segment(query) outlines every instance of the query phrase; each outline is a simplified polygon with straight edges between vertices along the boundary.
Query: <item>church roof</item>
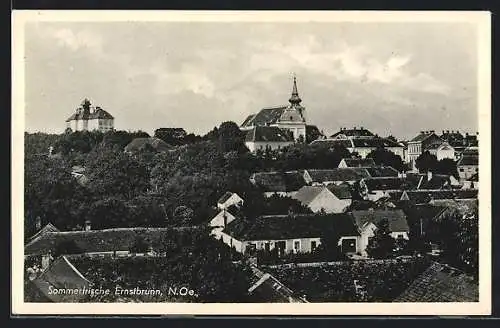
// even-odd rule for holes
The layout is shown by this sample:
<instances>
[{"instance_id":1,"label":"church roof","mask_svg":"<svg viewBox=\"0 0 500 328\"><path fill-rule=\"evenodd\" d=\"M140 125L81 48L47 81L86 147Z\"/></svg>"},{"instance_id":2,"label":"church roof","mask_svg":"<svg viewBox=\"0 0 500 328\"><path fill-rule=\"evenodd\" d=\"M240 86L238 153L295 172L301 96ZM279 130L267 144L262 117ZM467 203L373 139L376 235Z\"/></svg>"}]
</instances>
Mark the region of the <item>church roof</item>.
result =
<instances>
[{"instance_id":1,"label":"church roof","mask_svg":"<svg viewBox=\"0 0 500 328\"><path fill-rule=\"evenodd\" d=\"M293 135L289 131L281 129L277 127L263 126L254 126L253 129L247 132L245 140L247 142L294 142Z\"/></svg>"},{"instance_id":2,"label":"church roof","mask_svg":"<svg viewBox=\"0 0 500 328\"><path fill-rule=\"evenodd\" d=\"M276 123L283 113L288 106L280 106L278 107L274 107L264 108L256 114L251 115L245 120L241 126L242 127L259 126L263 126Z\"/></svg>"}]
</instances>

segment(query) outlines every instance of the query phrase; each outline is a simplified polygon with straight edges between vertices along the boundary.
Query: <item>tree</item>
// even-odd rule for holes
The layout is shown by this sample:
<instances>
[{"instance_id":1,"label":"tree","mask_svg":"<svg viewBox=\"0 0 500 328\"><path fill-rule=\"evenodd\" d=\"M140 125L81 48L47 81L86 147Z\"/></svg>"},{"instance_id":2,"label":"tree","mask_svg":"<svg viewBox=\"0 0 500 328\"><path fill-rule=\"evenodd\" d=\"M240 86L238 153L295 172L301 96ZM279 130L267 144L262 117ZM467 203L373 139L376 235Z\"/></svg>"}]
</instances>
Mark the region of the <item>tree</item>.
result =
<instances>
[{"instance_id":1,"label":"tree","mask_svg":"<svg viewBox=\"0 0 500 328\"><path fill-rule=\"evenodd\" d=\"M137 236L134 241L132 245L130 247L130 252L133 253L144 253L148 252L150 246L148 242L141 236Z\"/></svg>"},{"instance_id":2,"label":"tree","mask_svg":"<svg viewBox=\"0 0 500 328\"><path fill-rule=\"evenodd\" d=\"M384 219L379 222L376 230L374 236L370 239L366 249L367 252L370 257L378 259L382 259L387 258L391 256L395 247L395 240L391 237L389 227L388 219Z\"/></svg>"},{"instance_id":3,"label":"tree","mask_svg":"<svg viewBox=\"0 0 500 328\"><path fill-rule=\"evenodd\" d=\"M218 145L219 148L222 152L237 151L238 153L242 153L248 151L244 143L244 139L245 133L240 130L238 125L233 122L228 121L222 123L219 128L217 133Z\"/></svg>"},{"instance_id":4,"label":"tree","mask_svg":"<svg viewBox=\"0 0 500 328\"><path fill-rule=\"evenodd\" d=\"M437 162L435 169L435 173L449 175L453 176L458 179L458 172L456 163L453 159L445 158Z\"/></svg>"},{"instance_id":5,"label":"tree","mask_svg":"<svg viewBox=\"0 0 500 328\"><path fill-rule=\"evenodd\" d=\"M405 167L404 163L399 155L397 155L390 151L382 147L381 147L374 150L367 155L367 158L372 158L377 165L390 166L399 171L404 171Z\"/></svg>"},{"instance_id":6,"label":"tree","mask_svg":"<svg viewBox=\"0 0 500 328\"><path fill-rule=\"evenodd\" d=\"M308 144L315 140L316 140L322 135L317 126L313 125L306 125L306 143Z\"/></svg>"},{"instance_id":7,"label":"tree","mask_svg":"<svg viewBox=\"0 0 500 328\"><path fill-rule=\"evenodd\" d=\"M416 168L422 173L426 173L430 170L432 172L436 170L437 164L438 162L436 156L429 153L429 151L426 151L423 153L416 159L415 164Z\"/></svg>"}]
</instances>

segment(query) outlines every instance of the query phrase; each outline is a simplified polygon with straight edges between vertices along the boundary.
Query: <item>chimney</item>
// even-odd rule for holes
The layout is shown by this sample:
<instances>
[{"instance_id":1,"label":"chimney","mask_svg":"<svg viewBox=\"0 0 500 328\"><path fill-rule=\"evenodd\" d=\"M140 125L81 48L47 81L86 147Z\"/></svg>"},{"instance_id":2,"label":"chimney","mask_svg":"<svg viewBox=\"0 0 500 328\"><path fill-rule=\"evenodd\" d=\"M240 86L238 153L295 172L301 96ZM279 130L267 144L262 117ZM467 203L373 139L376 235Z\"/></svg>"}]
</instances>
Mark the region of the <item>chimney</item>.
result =
<instances>
[{"instance_id":1,"label":"chimney","mask_svg":"<svg viewBox=\"0 0 500 328\"><path fill-rule=\"evenodd\" d=\"M90 231L91 229L91 222L90 220L86 220L85 223L85 231Z\"/></svg>"},{"instance_id":2,"label":"chimney","mask_svg":"<svg viewBox=\"0 0 500 328\"><path fill-rule=\"evenodd\" d=\"M429 171L427 171L427 181L430 181L432 178L432 173L429 169Z\"/></svg>"},{"instance_id":3,"label":"chimney","mask_svg":"<svg viewBox=\"0 0 500 328\"><path fill-rule=\"evenodd\" d=\"M35 227L36 231L39 231L41 229L42 225L41 218L38 216L35 221Z\"/></svg>"}]
</instances>

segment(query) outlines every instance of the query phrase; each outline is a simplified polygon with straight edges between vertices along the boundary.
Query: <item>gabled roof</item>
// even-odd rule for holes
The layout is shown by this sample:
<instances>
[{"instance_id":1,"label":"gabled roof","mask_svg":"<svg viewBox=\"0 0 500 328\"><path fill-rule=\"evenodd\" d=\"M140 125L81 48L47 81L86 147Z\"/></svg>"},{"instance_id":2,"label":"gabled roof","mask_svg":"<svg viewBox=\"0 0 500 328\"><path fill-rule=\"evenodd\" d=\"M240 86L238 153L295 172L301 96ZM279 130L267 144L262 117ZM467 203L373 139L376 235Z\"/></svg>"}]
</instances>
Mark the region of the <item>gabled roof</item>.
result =
<instances>
[{"instance_id":1,"label":"gabled roof","mask_svg":"<svg viewBox=\"0 0 500 328\"><path fill-rule=\"evenodd\" d=\"M34 240L34 239L43 235L50 232L57 232L61 231L51 224L53 223L49 223L42 228L39 231L29 238L29 240Z\"/></svg>"},{"instance_id":2,"label":"gabled roof","mask_svg":"<svg viewBox=\"0 0 500 328\"><path fill-rule=\"evenodd\" d=\"M275 107L265 108L261 109L257 114L251 115L245 119L241 127L258 126L263 126L276 123L285 110L289 106L281 106Z\"/></svg>"},{"instance_id":3,"label":"gabled roof","mask_svg":"<svg viewBox=\"0 0 500 328\"><path fill-rule=\"evenodd\" d=\"M293 142L294 140L293 135L290 131L278 128L279 127L263 126L256 126L247 132L245 140L247 142Z\"/></svg>"},{"instance_id":4,"label":"gabled roof","mask_svg":"<svg viewBox=\"0 0 500 328\"><path fill-rule=\"evenodd\" d=\"M102 119L114 119L114 117L109 113L103 109L99 107L95 107L92 112L86 112L80 107L81 108L77 108L76 112L69 117L66 121L67 122L74 120L83 120Z\"/></svg>"},{"instance_id":5,"label":"gabled roof","mask_svg":"<svg viewBox=\"0 0 500 328\"><path fill-rule=\"evenodd\" d=\"M463 272L445 264L434 262L431 266L412 282L412 284L398 297L393 302L479 302L479 289L478 282Z\"/></svg>"},{"instance_id":6,"label":"gabled roof","mask_svg":"<svg viewBox=\"0 0 500 328\"><path fill-rule=\"evenodd\" d=\"M378 177L398 177L399 173L397 170L389 166L377 166L373 167L363 167L369 174L370 176L375 178Z\"/></svg>"},{"instance_id":7,"label":"gabled roof","mask_svg":"<svg viewBox=\"0 0 500 328\"><path fill-rule=\"evenodd\" d=\"M340 135L344 135L347 137L355 137L353 138L360 137L374 137L375 135L370 131L366 129L362 128L354 128L350 129L342 129L330 136L330 138L334 138Z\"/></svg>"},{"instance_id":8,"label":"gabled roof","mask_svg":"<svg viewBox=\"0 0 500 328\"><path fill-rule=\"evenodd\" d=\"M144 149L148 145L150 146L157 151L161 152L166 151L172 150L172 146L171 146L161 139L155 137L151 137L149 138L136 138L131 141L125 148L124 150L127 152L136 152Z\"/></svg>"},{"instance_id":9,"label":"gabled roof","mask_svg":"<svg viewBox=\"0 0 500 328\"><path fill-rule=\"evenodd\" d=\"M223 231L238 240L244 241L277 240L305 238L320 238L326 236L358 236L359 233L354 223L351 215L342 213L343 214L311 215L296 215L293 217L285 215L267 216L262 216L252 220L241 219L232 221Z\"/></svg>"},{"instance_id":10,"label":"gabled roof","mask_svg":"<svg viewBox=\"0 0 500 328\"><path fill-rule=\"evenodd\" d=\"M426 223L426 224L430 221L434 219L444 212L448 208L445 206L438 206L430 204L421 204L423 205L406 206L403 210L407 216L408 222L419 223L422 219L422 223Z\"/></svg>"},{"instance_id":11,"label":"gabled roof","mask_svg":"<svg viewBox=\"0 0 500 328\"><path fill-rule=\"evenodd\" d=\"M451 179L449 175L437 174L432 174L431 178L429 181L427 174L419 174L418 177L417 189L421 189L423 190L428 189L432 190L433 189L441 189L446 187L447 186L451 186Z\"/></svg>"},{"instance_id":12,"label":"gabled roof","mask_svg":"<svg viewBox=\"0 0 500 328\"><path fill-rule=\"evenodd\" d=\"M71 294L55 293L49 292L49 285L57 289L61 288L68 289L79 289L88 288L91 286L91 282L86 279L73 265L65 256L61 256L53 261L50 266L35 279L31 282L45 298L57 303L64 302L78 302L87 296L82 293Z\"/></svg>"},{"instance_id":13,"label":"gabled roof","mask_svg":"<svg viewBox=\"0 0 500 328\"><path fill-rule=\"evenodd\" d=\"M410 142L423 142L429 138L433 138L441 140L434 132L420 132L417 136L410 140Z\"/></svg>"},{"instance_id":14,"label":"gabled roof","mask_svg":"<svg viewBox=\"0 0 500 328\"><path fill-rule=\"evenodd\" d=\"M219 198L218 203L220 204L224 204L233 194L233 193L228 191L225 193Z\"/></svg>"},{"instance_id":15,"label":"gabled roof","mask_svg":"<svg viewBox=\"0 0 500 328\"><path fill-rule=\"evenodd\" d=\"M341 160L344 161L348 168L349 167L364 167L364 168L377 166L376 165L375 161L371 158L345 158Z\"/></svg>"},{"instance_id":16,"label":"gabled roof","mask_svg":"<svg viewBox=\"0 0 500 328\"><path fill-rule=\"evenodd\" d=\"M334 169L310 169L306 170L307 174L309 175L313 182L321 182L319 183L334 181L338 182L341 181L352 181L361 180L362 178L366 178L370 176L368 172L364 169L360 168L336 168Z\"/></svg>"},{"instance_id":17,"label":"gabled roof","mask_svg":"<svg viewBox=\"0 0 500 328\"><path fill-rule=\"evenodd\" d=\"M75 243L81 253L120 251L127 251L134 243L137 237L143 237L154 249L162 244L162 239L168 232L182 230L182 228L116 228L114 229L79 231L55 232L48 232L33 239L26 245L24 251L25 255L42 255L50 252L54 253L59 243L71 241Z\"/></svg>"},{"instance_id":18,"label":"gabled roof","mask_svg":"<svg viewBox=\"0 0 500 328\"><path fill-rule=\"evenodd\" d=\"M406 183L403 178L395 177L382 177L380 178L369 178L364 180L364 181L369 191L378 190L402 190L406 188Z\"/></svg>"},{"instance_id":19,"label":"gabled roof","mask_svg":"<svg viewBox=\"0 0 500 328\"><path fill-rule=\"evenodd\" d=\"M408 200L413 202L417 204L424 204L429 202L432 200L444 200L451 199L449 200L460 199L476 199L478 196L478 191L471 189L469 190L408 190L404 192L401 196L401 200Z\"/></svg>"},{"instance_id":20,"label":"gabled roof","mask_svg":"<svg viewBox=\"0 0 500 328\"><path fill-rule=\"evenodd\" d=\"M442 147L448 147L452 149L454 148L448 143L446 142L441 143L437 142L438 143L432 143L428 145L427 146L424 150L425 151L436 150Z\"/></svg>"},{"instance_id":21,"label":"gabled roof","mask_svg":"<svg viewBox=\"0 0 500 328\"><path fill-rule=\"evenodd\" d=\"M281 192L296 191L306 184L302 173L298 171L292 171L288 172L262 172L254 173L251 177L251 181L260 189L265 192Z\"/></svg>"},{"instance_id":22,"label":"gabled roof","mask_svg":"<svg viewBox=\"0 0 500 328\"><path fill-rule=\"evenodd\" d=\"M319 194L325 190L325 188L321 186L303 186L303 187L299 189L295 195L294 194L293 198L299 201L304 205L308 206Z\"/></svg>"},{"instance_id":23,"label":"gabled roof","mask_svg":"<svg viewBox=\"0 0 500 328\"><path fill-rule=\"evenodd\" d=\"M379 224L382 220L387 219L389 226L389 230L392 232L409 232L409 227L407 222L405 213L401 209L393 210L386 210L375 209L371 210L356 210L352 211L352 215L355 219L356 224L360 228L364 227L366 224L371 223L378 227Z\"/></svg>"}]
</instances>

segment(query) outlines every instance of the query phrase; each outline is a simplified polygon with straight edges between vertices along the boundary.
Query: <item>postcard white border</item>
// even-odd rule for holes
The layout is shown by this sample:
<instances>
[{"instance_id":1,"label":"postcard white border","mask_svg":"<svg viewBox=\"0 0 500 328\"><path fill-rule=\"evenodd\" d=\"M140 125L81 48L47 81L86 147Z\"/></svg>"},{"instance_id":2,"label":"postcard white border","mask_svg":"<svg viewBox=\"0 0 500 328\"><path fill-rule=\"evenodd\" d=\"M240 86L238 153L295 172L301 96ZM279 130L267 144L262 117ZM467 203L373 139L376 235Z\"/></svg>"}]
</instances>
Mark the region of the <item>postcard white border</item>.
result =
<instances>
[{"instance_id":1,"label":"postcard white border","mask_svg":"<svg viewBox=\"0 0 500 328\"><path fill-rule=\"evenodd\" d=\"M46 11L14 10L12 16L12 184L12 314L42 314L147 315L319 315L491 315L491 107L491 13L484 11L467 12L463 11L435 12L345 11L168 11ZM475 303L311 303L307 304L257 303L212 303L208 304L158 303L133 304L127 303L56 303L25 303L23 285L23 237L24 135L24 24L33 21L55 22L72 21L101 22L152 21L249 22L469 22L477 25L478 41L478 100L480 167L479 211L480 215L479 234L480 263L479 302Z\"/></svg>"}]
</instances>

